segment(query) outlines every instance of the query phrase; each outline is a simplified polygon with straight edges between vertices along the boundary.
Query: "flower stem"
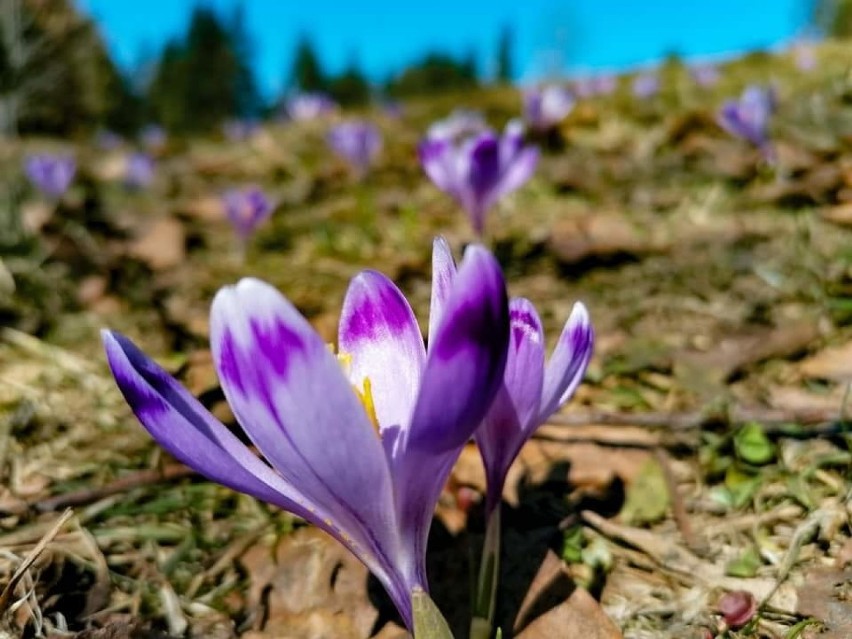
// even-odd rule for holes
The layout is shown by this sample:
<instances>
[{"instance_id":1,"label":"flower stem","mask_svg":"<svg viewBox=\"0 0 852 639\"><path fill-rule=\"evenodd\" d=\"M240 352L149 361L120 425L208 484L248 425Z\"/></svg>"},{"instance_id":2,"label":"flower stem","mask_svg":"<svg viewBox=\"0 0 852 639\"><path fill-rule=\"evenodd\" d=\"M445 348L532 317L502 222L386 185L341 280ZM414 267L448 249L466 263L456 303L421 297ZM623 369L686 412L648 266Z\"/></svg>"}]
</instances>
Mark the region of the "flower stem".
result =
<instances>
[{"instance_id":1,"label":"flower stem","mask_svg":"<svg viewBox=\"0 0 852 639\"><path fill-rule=\"evenodd\" d=\"M493 627L497 588L500 570L501 532L501 507L499 503L492 509L488 517L482 556L469 635L470 639L490 639Z\"/></svg>"}]
</instances>

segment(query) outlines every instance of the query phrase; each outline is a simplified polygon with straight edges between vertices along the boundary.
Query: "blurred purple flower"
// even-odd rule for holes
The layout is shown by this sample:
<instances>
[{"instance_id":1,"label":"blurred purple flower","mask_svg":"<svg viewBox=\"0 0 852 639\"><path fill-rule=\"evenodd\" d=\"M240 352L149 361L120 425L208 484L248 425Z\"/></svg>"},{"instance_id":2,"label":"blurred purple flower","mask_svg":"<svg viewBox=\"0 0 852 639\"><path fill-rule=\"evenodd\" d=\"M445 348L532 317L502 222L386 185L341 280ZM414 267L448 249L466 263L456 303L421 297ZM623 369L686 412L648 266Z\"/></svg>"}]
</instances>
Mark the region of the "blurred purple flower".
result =
<instances>
[{"instance_id":1,"label":"blurred purple flower","mask_svg":"<svg viewBox=\"0 0 852 639\"><path fill-rule=\"evenodd\" d=\"M818 63L815 46L809 42L798 42L793 48L793 55L796 66L799 70L807 72L813 70Z\"/></svg>"},{"instance_id":2,"label":"blurred purple flower","mask_svg":"<svg viewBox=\"0 0 852 639\"><path fill-rule=\"evenodd\" d=\"M123 140L121 136L108 129L99 129L96 134L95 139L95 144L98 149L109 151L117 148L122 144Z\"/></svg>"},{"instance_id":3,"label":"blurred purple flower","mask_svg":"<svg viewBox=\"0 0 852 639\"><path fill-rule=\"evenodd\" d=\"M222 124L222 132L226 139L231 142L240 142L250 139L259 129L259 123L253 119L231 119Z\"/></svg>"},{"instance_id":4,"label":"blurred purple flower","mask_svg":"<svg viewBox=\"0 0 852 639\"><path fill-rule=\"evenodd\" d=\"M490 130L471 137L459 143L443 138L426 138L419 147L419 157L425 172L437 187L454 198L468 214L476 233L481 236L484 230L485 217L488 210L507 194L522 186L532 176L538 161L538 148L524 144L522 127L516 122L509 122L502 137Z\"/></svg>"},{"instance_id":5,"label":"blurred purple flower","mask_svg":"<svg viewBox=\"0 0 852 639\"><path fill-rule=\"evenodd\" d=\"M555 85L551 85L540 88L533 88L523 91L523 103L524 119L534 130L543 131L551 129L561 123L574 107L575 101L573 96L567 88Z\"/></svg>"},{"instance_id":6,"label":"blurred purple flower","mask_svg":"<svg viewBox=\"0 0 852 639\"><path fill-rule=\"evenodd\" d=\"M600 75L593 78L594 93L599 96L604 96L612 94L617 88L618 84L617 77L610 75Z\"/></svg>"},{"instance_id":7,"label":"blurred purple flower","mask_svg":"<svg viewBox=\"0 0 852 639\"><path fill-rule=\"evenodd\" d=\"M720 77L719 71L715 66L706 64L693 67L690 69L690 73L694 81L698 86L706 88L713 86L717 83Z\"/></svg>"},{"instance_id":8,"label":"blurred purple flower","mask_svg":"<svg viewBox=\"0 0 852 639\"><path fill-rule=\"evenodd\" d=\"M153 181L155 174L155 164L153 159L149 154L142 152L134 152L127 157L126 164L124 181L127 186L132 189L143 189L149 186Z\"/></svg>"},{"instance_id":9,"label":"blurred purple flower","mask_svg":"<svg viewBox=\"0 0 852 639\"><path fill-rule=\"evenodd\" d=\"M720 109L717 115L717 120L720 126L734 136L745 139L761 150L768 161L772 160L773 152L768 135L770 120L776 108L776 98L774 90L770 87L764 87L753 85L746 88L740 98L726 101Z\"/></svg>"},{"instance_id":10,"label":"blurred purple flower","mask_svg":"<svg viewBox=\"0 0 852 639\"><path fill-rule=\"evenodd\" d=\"M546 420L571 398L584 375L593 352L594 334L586 308L580 301L575 304L549 361L545 364L545 341L541 322L534 306L525 298L513 298L510 302L510 339L509 352L503 384L475 437L485 467L487 483L486 517L500 505L504 484L509 468L524 444Z\"/></svg>"},{"instance_id":11,"label":"blurred purple flower","mask_svg":"<svg viewBox=\"0 0 852 639\"><path fill-rule=\"evenodd\" d=\"M31 184L44 195L52 199L58 199L62 197L70 186L76 172L76 161L72 156L44 153L27 156L24 163L24 171Z\"/></svg>"},{"instance_id":12,"label":"blurred purple flower","mask_svg":"<svg viewBox=\"0 0 852 639\"><path fill-rule=\"evenodd\" d=\"M328 142L331 148L340 156L349 163L359 178L365 176L381 149L382 143L381 134L376 126L368 122L359 120L346 122L334 126L329 133Z\"/></svg>"},{"instance_id":13,"label":"blurred purple flower","mask_svg":"<svg viewBox=\"0 0 852 639\"><path fill-rule=\"evenodd\" d=\"M640 99L647 99L655 96L659 93L660 87L660 81L658 75L652 72L646 72L640 74L635 77L632 83L632 88L634 96Z\"/></svg>"},{"instance_id":14,"label":"blurred purple flower","mask_svg":"<svg viewBox=\"0 0 852 639\"><path fill-rule=\"evenodd\" d=\"M484 117L480 112L474 110L458 108L443 119L434 122L427 131L426 137L432 139L440 139L452 141L468 136L484 132L488 130Z\"/></svg>"},{"instance_id":15,"label":"blurred purple flower","mask_svg":"<svg viewBox=\"0 0 852 639\"><path fill-rule=\"evenodd\" d=\"M167 135L165 129L159 125L155 124L148 124L141 130L139 138L143 146L150 151L156 152L161 150L165 147L167 140Z\"/></svg>"},{"instance_id":16,"label":"blurred purple flower","mask_svg":"<svg viewBox=\"0 0 852 639\"><path fill-rule=\"evenodd\" d=\"M103 340L110 367L121 392L141 423L165 450L209 479L292 512L327 532L358 557L383 584L408 627L412 627L411 590L427 587L425 557L428 534L436 504L454 462L484 416L501 383L507 355L509 323L505 284L497 260L481 246L471 246L451 280L440 262L434 274L427 350L411 307L397 287L379 272L365 271L352 280L340 315L338 357L294 306L270 285L250 277L219 291L212 303L210 327L212 356L226 399L242 428L266 460L257 457L187 391L123 335L104 330Z\"/></svg>"},{"instance_id":17,"label":"blurred purple flower","mask_svg":"<svg viewBox=\"0 0 852 639\"><path fill-rule=\"evenodd\" d=\"M297 94L288 99L286 105L286 112L292 121L300 122L314 120L334 113L337 109L336 103L328 96L322 93L303 93Z\"/></svg>"},{"instance_id":18,"label":"blurred purple flower","mask_svg":"<svg viewBox=\"0 0 852 639\"><path fill-rule=\"evenodd\" d=\"M241 243L246 243L259 226L263 222L269 217L274 208L270 199L259 187L250 186L240 189L230 189L223 194L222 199L224 210Z\"/></svg>"}]
</instances>

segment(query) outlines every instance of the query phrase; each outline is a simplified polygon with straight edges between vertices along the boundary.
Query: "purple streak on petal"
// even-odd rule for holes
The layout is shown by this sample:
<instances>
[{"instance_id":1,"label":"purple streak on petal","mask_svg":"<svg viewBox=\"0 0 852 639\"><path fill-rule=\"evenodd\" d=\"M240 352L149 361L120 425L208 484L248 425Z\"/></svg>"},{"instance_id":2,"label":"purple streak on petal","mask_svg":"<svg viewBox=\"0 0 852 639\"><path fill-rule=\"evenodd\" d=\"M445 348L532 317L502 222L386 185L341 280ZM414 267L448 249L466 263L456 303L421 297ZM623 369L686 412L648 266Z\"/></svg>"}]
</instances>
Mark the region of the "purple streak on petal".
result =
<instances>
[{"instance_id":1,"label":"purple streak on petal","mask_svg":"<svg viewBox=\"0 0 852 639\"><path fill-rule=\"evenodd\" d=\"M571 397L582 379L592 355L594 342L594 332L585 306L578 302L574 306L553 353L548 362L545 373L539 421L543 423Z\"/></svg>"},{"instance_id":2,"label":"purple streak on petal","mask_svg":"<svg viewBox=\"0 0 852 639\"><path fill-rule=\"evenodd\" d=\"M127 338L118 333L103 331L102 338L111 370L122 393L135 414L157 442L177 459L191 467L209 479L291 511L300 516L310 518L310 509L317 506L307 502L270 468L254 455L226 428L219 422L191 395L160 367L146 356Z\"/></svg>"},{"instance_id":3,"label":"purple streak on petal","mask_svg":"<svg viewBox=\"0 0 852 639\"><path fill-rule=\"evenodd\" d=\"M508 333L508 311L505 284L500 268L493 256L480 246L473 245L468 248L454 281L433 341L429 346L422 382L410 428L408 444L436 453L460 447L468 440L501 382L506 360Z\"/></svg>"},{"instance_id":4,"label":"purple streak on petal","mask_svg":"<svg viewBox=\"0 0 852 639\"><path fill-rule=\"evenodd\" d=\"M369 382L379 425L383 433L388 428L407 426L414 408L425 358L425 349L419 327L408 302L393 282L379 272L365 271L354 278L348 289L341 314L338 339L340 353L351 357L350 380L357 389L363 391L366 377Z\"/></svg>"},{"instance_id":5,"label":"purple streak on petal","mask_svg":"<svg viewBox=\"0 0 852 639\"><path fill-rule=\"evenodd\" d=\"M489 488L487 505L488 513L499 503L506 474L525 441L540 424L538 420L544 379L544 335L538 315L533 305L527 299L517 298L510 301L511 337L503 385L481 426L477 431L476 438L484 463Z\"/></svg>"},{"instance_id":6,"label":"purple streak on petal","mask_svg":"<svg viewBox=\"0 0 852 639\"><path fill-rule=\"evenodd\" d=\"M428 341L430 345L435 338L436 332L441 319L446 301L449 296L456 273L456 268L450 247L444 238L436 237L433 242L432 263L432 282L430 308Z\"/></svg>"}]
</instances>

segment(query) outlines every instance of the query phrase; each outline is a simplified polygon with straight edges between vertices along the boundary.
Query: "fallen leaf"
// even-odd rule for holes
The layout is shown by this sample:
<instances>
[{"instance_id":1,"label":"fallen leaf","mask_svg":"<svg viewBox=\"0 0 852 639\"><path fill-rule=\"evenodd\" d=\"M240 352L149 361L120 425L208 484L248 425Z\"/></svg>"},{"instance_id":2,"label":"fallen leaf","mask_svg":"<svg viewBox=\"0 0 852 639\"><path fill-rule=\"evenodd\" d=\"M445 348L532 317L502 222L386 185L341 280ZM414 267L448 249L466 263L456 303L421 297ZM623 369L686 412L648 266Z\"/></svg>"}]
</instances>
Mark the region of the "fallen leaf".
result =
<instances>
[{"instance_id":1,"label":"fallen leaf","mask_svg":"<svg viewBox=\"0 0 852 639\"><path fill-rule=\"evenodd\" d=\"M574 264L590 258L610 259L620 255L639 256L665 250L666 246L622 216L612 214L606 215L595 214L576 219L568 219L560 222L553 229L547 245L559 261L568 264Z\"/></svg>"},{"instance_id":2,"label":"fallen leaf","mask_svg":"<svg viewBox=\"0 0 852 639\"><path fill-rule=\"evenodd\" d=\"M841 345L829 347L802 361L799 368L803 375L810 378L846 381L852 380L852 341Z\"/></svg>"},{"instance_id":3,"label":"fallen leaf","mask_svg":"<svg viewBox=\"0 0 852 639\"><path fill-rule=\"evenodd\" d=\"M254 621L254 632L243 636L247 639L271 639L281 637L292 639L367 639L378 617L378 612L370 601L367 591L368 570L352 554L321 531L312 527L305 527L279 539L273 547L263 542L253 546L239 558L249 577L247 607Z\"/></svg>"},{"instance_id":4,"label":"fallen leaf","mask_svg":"<svg viewBox=\"0 0 852 639\"><path fill-rule=\"evenodd\" d=\"M818 636L822 639L848 639L852 634L852 569L840 569L819 567L811 571L798 591L799 602L797 610L799 614L816 618L826 626L827 631Z\"/></svg>"},{"instance_id":5,"label":"fallen leaf","mask_svg":"<svg viewBox=\"0 0 852 639\"><path fill-rule=\"evenodd\" d=\"M599 604L585 589L576 587L570 577L564 563L551 551L546 556L530 587L518 613L515 624L517 639L549 639L557 637L561 639L619 639L624 635L603 611Z\"/></svg>"},{"instance_id":6,"label":"fallen leaf","mask_svg":"<svg viewBox=\"0 0 852 639\"><path fill-rule=\"evenodd\" d=\"M162 270L176 267L184 261L186 249L186 239L183 224L168 216L155 221L145 228L131 244L128 252L133 256L143 261L154 270Z\"/></svg>"}]
</instances>

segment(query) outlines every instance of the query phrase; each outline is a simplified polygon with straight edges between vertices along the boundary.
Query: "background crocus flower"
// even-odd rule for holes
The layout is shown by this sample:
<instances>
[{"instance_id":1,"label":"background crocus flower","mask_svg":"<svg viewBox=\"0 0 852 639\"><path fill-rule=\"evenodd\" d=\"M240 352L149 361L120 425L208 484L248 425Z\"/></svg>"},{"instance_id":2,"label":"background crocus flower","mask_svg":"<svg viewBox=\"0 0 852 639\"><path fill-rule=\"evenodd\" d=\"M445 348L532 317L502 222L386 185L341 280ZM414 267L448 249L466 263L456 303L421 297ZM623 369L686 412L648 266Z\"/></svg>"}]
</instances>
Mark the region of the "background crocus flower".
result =
<instances>
[{"instance_id":1,"label":"background crocus flower","mask_svg":"<svg viewBox=\"0 0 852 639\"><path fill-rule=\"evenodd\" d=\"M540 131L546 131L560 124L573 109L575 101L573 96L567 88L555 85L549 85L544 87L528 89L523 94L523 104L524 120L534 129Z\"/></svg>"},{"instance_id":2,"label":"background crocus flower","mask_svg":"<svg viewBox=\"0 0 852 639\"><path fill-rule=\"evenodd\" d=\"M488 127L483 115L477 110L457 108L446 117L431 124L426 133L426 138L454 141L458 139L487 131Z\"/></svg>"},{"instance_id":3,"label":"background crocus flower","mask_svg":"<svg viewBox=\"0 0 852 639\"><path fill-rule=\"evenodd\" d=\"M366 121L349 121L334 126L329 133L328 142L331 148L340 156L349 163L359 178L365 176L381 149L382 143L381 134L376 126Z\"/></svg>"},{"instance_id":4,"label":"background crocus flower","mask_svg":"<svg viewBox=\"0 0 852 639\"><path fill-rule=\"evenodd\" d=\"M336 103L328 96L322 93L317 92L315 93L303 93L297 94L288 99L286 105L286 112L290 119L297 122L309 121L332 114L336 111L337 107Z\"/></svg>"},{"instance_id":5,"label":"background crocus flower","mask_svg":"<svg viewBox=\"0 0 852 639\"><path fill-rule=\"evenodd\" d=\"M274 208L268 196L259 187L251 186L240 189L230 189L223 194L222 199L225 214L241 241L246 242L262 222L268 218Z\"/></svg>"},{"instance_id":6,"label":"background crocus flower","mask_svg":"<svg viewBox=\"0 0 852 639\"><path fill-rule=\"evenodd\" d=\"M257 121L252 119L231 119L222 124L222 132L225 138L231 142L240 142L250 139L259 129L259 125Z\"/></svg>"},{"instance_id":7,"label":"background crocus flower","mask_svg":"<svg viewBox=\"0 0 852 639\"><path fill-rule=\"evenodd\" d=\"M95 144L98 149L109 151L114 150L121 146L123 141L122 137L113 131L106 129L99 129L96 134L95 139Z\"/></svg>"},{"instance_id":8,"label":"background crocus flower","mask_svg":"<svg viewBox=\"0 0 852 639\"><path fill-rule=\"evenodd\" d=\"M656 95L660 89L660 81L657 74L648 72L640 74L634 78L632 85L633 94L638 98L643 99L647 99Z\"/></svg>"},{"instance_id":9,"label":"background crocus flower","mask_svg":"<svg viewBox=\"0 0 852 639\"><path fill-rule=\"evenodd\" d=\"M770 120L776 108L776 99L774 90L768 87L754 86L748 86L739 99L734 99L726 101L718 112L717 119L719 125L731 134L746 140L761 150L767 160L771 161L774 154L768 135Z\"/></svg>"},{"instance_id":10,"label":"background crocus flower","mask_svg":"<svg viewBox=\"0 0 852 639\"><path fill-rule=\"evenodd\" d=\"M806 42L798 42L793 48L793 54L795 65L799 70L807 72L813 70L817 64L816 50L813 44Z\"/></svg>"},{"instance_id":11,"label":"background crocus flower","mask_svg":"<svg viewBox=\"0 0 852 639\"><path fill-rule=\"evenodd\" d=\"M706 88L714 86L718 81L720 77L718 69L712 65L705 64L690 68L690 74L695 83L699 86Z\"/></svg>"},{"instance_id":12,"label":"background crocus flower","mask_svg":"<svg viewBox=\"0 0 852 639\"><path fill-rule=\"evenodd\" d=\"M124 181L127 186L132 189L143 189L149 186L153 181L155 173L155 166L153 158L149 154L142 152L136 152L127 156Z\"/></svg>"},{"instance_id":13,"label":"background crocus flower","mask_svg":"<svg viewBox=\"0 0 852 639\"><path fill-rule=\"evenodd\" d=\"M70 186L76 172L76 162L73 156L44 153L27 156L24 163L24 170L27 177L34 187L46 196L52 199L58 199L62 197Z\"/></svg>"},{"instance_id":14,"label":"background crocus flower","mask_svg":"<svg viewBox=\"0 0 852 639\"><path fill-rule=\"evenodd\" d=\"M587 310L582 303L576 303L549 360L545 364L545 343L543 329L535 307L525 298L515 298L510 301L510 346L503 384L475 437L484 465L487 484L486 507L487 525L479 585L474 614L476 625L491 627L497 576L499 571L500 537L500 505L507 472L524 444L547 419L571 398L583 377L592 354L594 335Z\"/></svg>"},{"instance_id":15,"label":"background crocus flower","mask_svg":"<svg viewBox=\"0 0 852 639\"><path fill-rule=\"evenodd\" d=\"M141 423L167 452L211 480L293 512L330 534L357 556L384 585L408 627L412 628L411 591L426 588L425 559L427 537L436 503L450 469L501 385L508 344L508 312L505 285L498 263L483 247L469 247L456 275L449 282L441 265L434 275L429 347L426 351L414 314L398 288L381 274L367 270L353 280L345 298L339 330L340 357L336 357L297 309L271 286L251 278L218 292L211 309L211 350L223 392L240 425L263 456L261 461L177 382L121 334L105 331L103 337L109 364L119 388Z\"/></svg>"},{"instance_id":16,"label":"background crocus flower","mask_svg":"<svg viewBox=\"0 0 852 639\"><path fill-rule=\"evenodd\" d=\"M452 196L469 215L475 232L481 236L483 232L486 213L502 197L520 187L532 176L538 161L538 148L524 144L522 127L516 122L509 122L502 136L490 131L485 132L458 143L445 139L428 138L419 146L419 157L425 172L437 187Z\"/></svg>"},{"instance_id":17,"label":"background crocus flower","mask_svg":"<svg viewBox=\"0 0 852 639\"><path fill-rule=\"evenodd\" d=\"M144 148L152 152L159 152L165 147L167 140L167 135L165 130L162 126L155 124L149 124L142 128L139 137L140 141Z\"/></svg>"}]
</instances>

